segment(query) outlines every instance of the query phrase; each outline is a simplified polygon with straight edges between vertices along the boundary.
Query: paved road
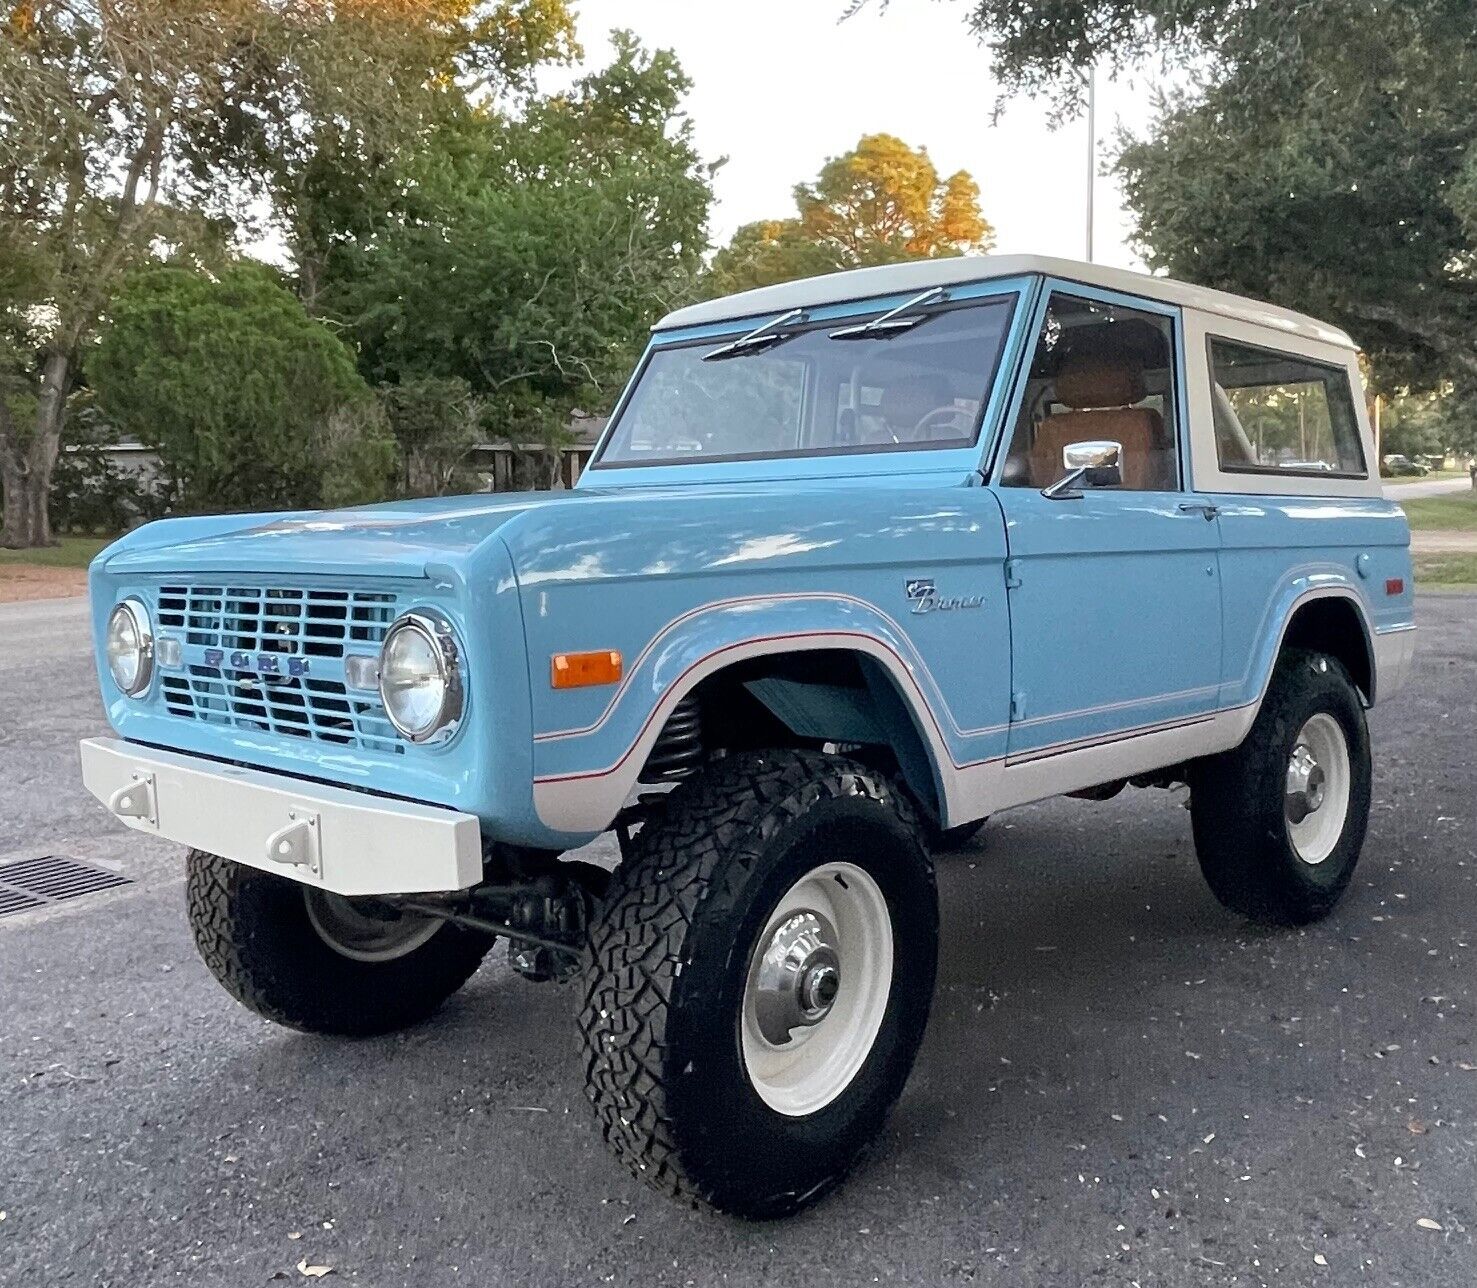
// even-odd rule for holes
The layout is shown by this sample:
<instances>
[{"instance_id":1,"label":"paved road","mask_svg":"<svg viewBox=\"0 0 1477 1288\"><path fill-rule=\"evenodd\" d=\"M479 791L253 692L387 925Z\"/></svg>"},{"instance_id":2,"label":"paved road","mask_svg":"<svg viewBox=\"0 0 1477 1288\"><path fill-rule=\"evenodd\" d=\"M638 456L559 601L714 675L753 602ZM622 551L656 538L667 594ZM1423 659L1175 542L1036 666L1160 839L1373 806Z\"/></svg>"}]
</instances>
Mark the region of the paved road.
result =
<instances>
[{"instance_id":1,"label":"paved road","mask_svg":"<svg viewBox=\"0 0 1477 1288\"><path fill-rule=\"evenodd\" d=\"M229 1003L194 957L183 920L177 854L118 834L82 794L72 762L73 739L101 724L76 605L0 609L0 851L39 848L116 859L139 884L52 912L0 919L0 1284L245 1286L303 1280L300 1260L364 1285L820 1285L872 1283L1035 1285L1461 1285L1477 1281L1477 803L1477 597L1424 596L1419 676L1407 703L1374 713L1378 795L1365 860L1347 902L1329 922L1301 933L1253 931L1216 908L1194 869L1186 813L1164 792L1131 792L1105 805L1058 801L1000 816L979 846L943 862L945 936L941 985L922 1059L886 1136L850 1186L790 1224L747 1226L681 1211L629 1181L603 1154L586 1122L565 991L526 984L490 963L432 1025L394 1038L343 1044L278 1031Z\"/></svg>"},{"instance_id":2,"label":"paved road","mask_svg":"<svg viewBox=\"0 0 1477 1288\"><path fill-rule=\"evenodd\" d=\"M1443 479L1427 480L1405 483L1384 483L1384 493L1387 498L1398 503L1406 500L1471 490L1471 482L1467 476L1455 479Z\"/></svg>"},{"instance_id":3,"label":"paved road","mask_svg":"<svg viewBox=\"0 0 1477 1288\"><path fill-rule=\"evenodd\" d=\"M1417 553L1477 553L1477 531L1445 530L1436 531L1416 531L1411 533L1411 550Z\"/></svg>"}]
</instances>

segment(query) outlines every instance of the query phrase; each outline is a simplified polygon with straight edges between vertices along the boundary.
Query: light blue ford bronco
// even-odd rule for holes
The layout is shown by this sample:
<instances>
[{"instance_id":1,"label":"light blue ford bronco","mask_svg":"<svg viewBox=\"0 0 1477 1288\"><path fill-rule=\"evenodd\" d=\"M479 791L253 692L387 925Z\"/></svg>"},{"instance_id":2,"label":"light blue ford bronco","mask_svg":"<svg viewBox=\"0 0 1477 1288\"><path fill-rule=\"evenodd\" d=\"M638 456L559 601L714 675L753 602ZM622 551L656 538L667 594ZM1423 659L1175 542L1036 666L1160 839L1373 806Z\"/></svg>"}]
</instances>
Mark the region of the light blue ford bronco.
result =
<instances>
[{"instance_id":1,"label":"light blue ford bronco","mask_svg":"<svg viewBox=\"0 0 1477 1288\"><path fill-rule=\"evenodd\" d=\"M1057 260L993 256L906 264L797 282L682 309L661 322L578 487L561 493L438 498L327 513L170 519L140 528L104 551L90 572L98 671L113 736L82 744L85 783L122 822L188 847L188 913L203 960L232 996L279 1024L323 1034L370 1035L424 1020L504 938L515 970L533 979L574 978L587 1093L609 1147L640 1176L680 1199L755 1218L796 1211L836 1184L884 1122L912 1067L933 994L938 919L931 853L963 842L994 812L1061 793L1100 800L1125 787L1189 786L1196 852L1212 891L1237 915L1300 924L1328 914L1348 886L1365 836L1372 782L1365 708L1398 692L1410 666L1413 631L1408 524L1381 492L1353 342L1337 329L1286 311L1176 282ZM613 830L622 860L614 870L566 854Z\"/></svg>"}]
</instances>

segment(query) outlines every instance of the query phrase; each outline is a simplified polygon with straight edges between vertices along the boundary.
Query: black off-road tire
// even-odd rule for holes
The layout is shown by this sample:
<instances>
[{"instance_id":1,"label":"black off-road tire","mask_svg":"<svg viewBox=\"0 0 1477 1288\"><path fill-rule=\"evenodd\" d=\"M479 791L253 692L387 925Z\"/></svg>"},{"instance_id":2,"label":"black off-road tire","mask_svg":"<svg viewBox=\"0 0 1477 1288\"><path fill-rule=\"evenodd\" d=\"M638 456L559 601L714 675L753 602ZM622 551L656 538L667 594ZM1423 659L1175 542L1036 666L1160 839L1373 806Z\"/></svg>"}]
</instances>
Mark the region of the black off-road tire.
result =
<instances>
[{"instance_id":1,"label":"black off-road tire","mask_svg":"<svg viewBox=\"0 0 1477 1288\"><path fill-rule=\"evenodd\" d=\"M235 999L267 1020L305 1032L357 1037L392 1032L424 1020L471 977L494 942L494 937L447 923L420 946L393 960L366 962L342 955L323 940L309 918L301 884L195 849L187 858L187 909L197 949L212 974Z\"/></svg>"},{"instance_id":2,"label":"black off-road tire","mask_svg":"<svg viewBox=\"0 0 1477 1288\"><path fill-rule=\"evenodd\" d=\"M1273 925L1305 925L1326 916L1340 900L1352 878L1367 830L1372 774L1369 736L1359 692L1341 663L1322 653L1288 648L1279 659L1256 720L1241 746L1197 763L1191 773L1191 816L1198 861L1212 892L1225 907L1252 920ZM1288 766L1298 735L1310 718L1322 712L1333 717L1342 731L1347 748L1350 773L1349 796L1342 830L1330 854L1317 864L1302 861L1291 840L1284 804Z\"/></svg>"},{"instance_id":3,"label":"black off-road tire","mask_svg":"<svg viewBox=\"0 0 1477 1288\"><path fill-rule=\"evenodd\" d=\"M668 811L644 828L592 926L580 1011L587 1089L606 1143L638 1177L679 1200L751 1219L783 1216L808 1205L839 1183L881 1128L911 1070L932 1000L937 948L937 899L932 866L912 805L883 774L835 755L783 750L731 755L672 792ZM752 955L774 909L794 884L820 865L840 859L863 869L885 897L894 945L892 976L880 1029L859 1071L832 1101L806 1116L788 1116L769 1107L753 1087L744 1059L740 1019Z\"/></svg>"}]
</instances>

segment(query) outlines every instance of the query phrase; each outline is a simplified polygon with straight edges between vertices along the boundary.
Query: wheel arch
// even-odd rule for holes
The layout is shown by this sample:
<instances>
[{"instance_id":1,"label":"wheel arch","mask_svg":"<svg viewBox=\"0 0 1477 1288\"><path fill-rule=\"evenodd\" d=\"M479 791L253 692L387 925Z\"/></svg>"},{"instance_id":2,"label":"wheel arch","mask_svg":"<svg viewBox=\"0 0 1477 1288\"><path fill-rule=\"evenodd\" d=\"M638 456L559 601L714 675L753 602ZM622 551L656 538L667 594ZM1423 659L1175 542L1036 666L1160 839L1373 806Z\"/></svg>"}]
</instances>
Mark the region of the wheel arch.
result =
<instances>
[{"instance_id":1,"label":"wheel arch","mask_svg":"<svg viewBox=\"0 0 1477 1288\"><path fill-rule=\"evenodd\" d=\"M1277 659L1287 648L1302 648L1328 654L1340 662L1353 680L1366 706L1372 706L1376 698L1378 681L1373 633L1362 602L1353 588L1333 586L1308 590L1296 599L1284 617L1275 649L1271 653L1262 686L1262 697Z\"/></svg>"},{"instance_id":2,"label":"wheel arch","mask_svg":"<svg viewBox=\"0 0 1477 1288\"><path fill-rule=\"evenodd\" d=\"M724 748L782 745L837 744L861 749L862 759L890 759L923 809L936 816L942 812L947 788L943 768L949 753L930 736L933 716L922 695L905 682L903 670L887 651L849 645L791 649L767 649L720 668L687 688L678 702L695 695L702 706L706 730L713 730ZM745 720L743 708L748 702L760 706L772 722Z\"/></svg>"},{"instance_id":3,"label":"wheel arch","mask_svg":"<svg viewBox=\"0 0 1477 1288\"><path fill-rule=\"evenodd\" d=\"M617 761L606 768L535 778L533 803L543 825L566 835L596 834L607 829L634 788L670 716L680 703L695 694L704 699L740 687L770 719L789 732L791 745L825 742L857 743L871 740L857 737L859 723L868 721L885 735L883 739L914 795L927 810L948 819L954 769L944 736L914 668L892 642L873 632L834 630L730 640L691 659L659 694L641 731ZM797 658L815 668L843 661L855 670L836 685L814 674L795 674ZM851 690L849 700L841 700L836 690Z\"/></svg>"}]
</instances>

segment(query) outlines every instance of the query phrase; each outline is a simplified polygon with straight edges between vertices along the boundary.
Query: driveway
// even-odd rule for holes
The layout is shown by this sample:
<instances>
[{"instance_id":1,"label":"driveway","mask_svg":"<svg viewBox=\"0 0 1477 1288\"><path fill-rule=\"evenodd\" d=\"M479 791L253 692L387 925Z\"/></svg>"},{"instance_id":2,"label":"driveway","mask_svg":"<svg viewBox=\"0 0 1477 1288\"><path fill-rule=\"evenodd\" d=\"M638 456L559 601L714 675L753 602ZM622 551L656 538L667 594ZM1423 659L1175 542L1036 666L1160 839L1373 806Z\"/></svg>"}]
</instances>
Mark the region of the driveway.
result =
<instances>
[{"instance_id":1,"label":"driveway","mask_svg":"<svg viewBox=\"0 0 1477 1288\"><path fill-rule=\"evenodd\" d=\"M1403 483L1385 482L1383 488L1386 498L1399 503L1409 500L1471 490L1471 483L1468 476L1454 479L1423 480Z\"/></svg>"},{"instance_id":2,"label":"driveway","mask_svg":"<svg viewBox=\"0 0 1477 1288\"><path fill-rule=\"evenodd\" d=\"M1329 921L1297 933L1256 930L1220 911L1198 877L1179 794L1133 790L1103 805L1061 800L1000 815L975 847L941 861L944 934L941 983L919 1066L884 1137L850 1185L791 1223L749 1226L681 1210L636 1184L604 1154L587 1120L566 989L523 983L496 957L431 1025L393 1037L345 1044L278 1030L234 1006L197 961L184 920L179 851L115 829L78 783L74 741L103 727L78 602L0 607L0 852L78 855L117 866L134 884L43 911L0 917L0 1284L210 1288L309 1282L307 1271L332 1266L331 1283L498 1286L971 1284L1022 1287L1348 1284L1469 1288L1477 1279L1477 703L1477 597L1422 596L1415 684L1398 706L1373 712L1377 796L1364 860L1347 900Z\"/></svg>"}]
</instances>

